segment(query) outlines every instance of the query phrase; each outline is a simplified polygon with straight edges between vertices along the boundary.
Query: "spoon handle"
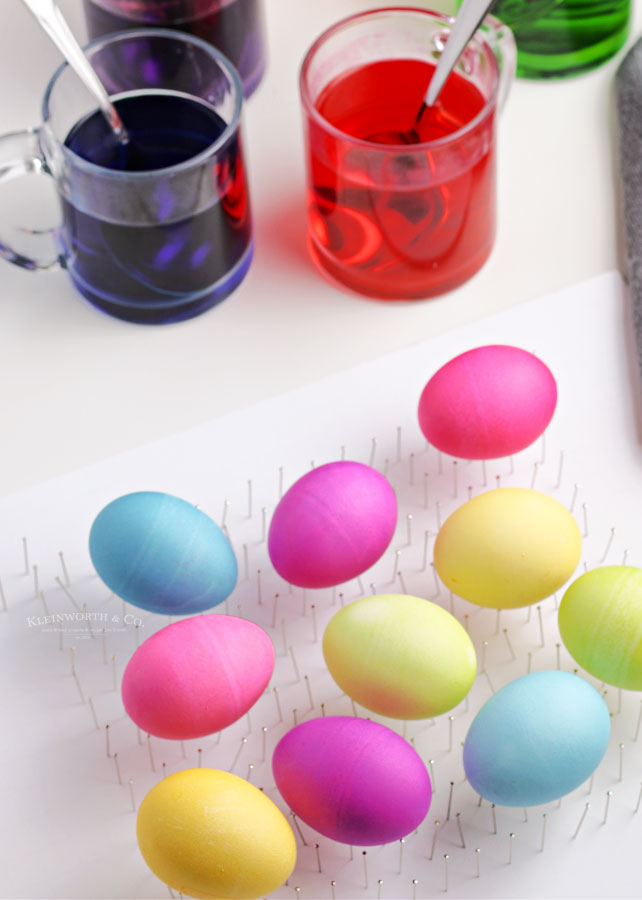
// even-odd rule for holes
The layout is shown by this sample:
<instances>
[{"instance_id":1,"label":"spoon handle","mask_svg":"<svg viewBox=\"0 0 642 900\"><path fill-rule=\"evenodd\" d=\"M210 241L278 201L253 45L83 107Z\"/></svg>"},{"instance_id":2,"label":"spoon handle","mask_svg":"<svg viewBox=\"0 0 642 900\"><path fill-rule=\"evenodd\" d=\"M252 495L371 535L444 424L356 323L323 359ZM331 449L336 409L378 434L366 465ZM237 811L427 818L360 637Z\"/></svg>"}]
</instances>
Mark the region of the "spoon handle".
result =
<instances>
[{"instance_id":1,"label":"spoon handle","mask_svg":"<svg viewBox=\"0 0 642 900\"><path fill-rule=\"evenodd\" d=\"M434 105L449 75L466 46L493 4L495 0L463 0L462 4L456 18L428 88L425 99L425 106L429 107Z\"/></svg>"},{"instance_id":2,"label":"spoon handle","mask_svg":"<svg viewBox=\"0 0 642 900\"><path fill-rule=\"evenodd\" d=\"M106 90L76 39L54 0L23 0L24 5L28 8L51 39L61 52L69 64L93 95L114 133L121 142L128 139L120 116L110 100Z\"/></svg>"}]
</instances>

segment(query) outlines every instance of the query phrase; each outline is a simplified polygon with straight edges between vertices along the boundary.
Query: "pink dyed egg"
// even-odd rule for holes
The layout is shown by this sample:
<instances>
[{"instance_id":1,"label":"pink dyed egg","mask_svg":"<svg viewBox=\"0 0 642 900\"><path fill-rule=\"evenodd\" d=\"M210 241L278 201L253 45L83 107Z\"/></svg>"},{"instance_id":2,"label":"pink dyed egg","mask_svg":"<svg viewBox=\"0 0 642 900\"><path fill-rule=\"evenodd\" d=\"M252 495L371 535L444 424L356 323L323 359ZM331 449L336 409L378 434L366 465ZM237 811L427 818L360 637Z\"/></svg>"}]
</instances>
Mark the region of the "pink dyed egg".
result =
<instances>
[{"instance_id":1,"label":"pink dyed egg","mask_svg":"<svg viewBox=\"0 0 642 900\"><path fill-rule=\"evenodd\" d=\"M440 450L459 458L472 459L491 459L510 455L527 447L543 433L552 418L557 403L557 389L555 379L546 365L534 355L517 347L502 345L489 345L476 348L457 356L437 371L425 386L420 399L418 413L420 427L427 440Z\"/></svg>"},{"instance_id":2,"label":"pink dyed egg","mask_svg":"<svg viewBox=\"0 0 642 900\"><path fill-rule=\"evenodd\" d=\"M381 474L371 467L357 462L343 461L326 464L314 469L296 481L279 502L272 517L268 538L268 551L274 568L289 583L306 588L322 588L337 585L360 575L376 562L386 550L393 536L397 520L397 501L391 485Z\"/></svg>"},{"instance_id":3,"label":"pink dyed egg","mask_svg":"<svg viewBox=\"0 0 642 900\"><path fill-rule=\"evenodd\" d=\"M126 668L122 679L122 696L126 712L141 730L157 737L181 740L205 736L221 730L245 715L264 691L273 672L275 655L271 640L259 626L242 618L220 615L203 615L182 620L163 628L148 639L136 650Z\"/></svg>"},{"instance_id":4,"label":"pink dyed egg","mask_svg":"<svg viewBox=\"0 0 642 900\"><path fill-rule=\"evenodd\" d=\"M276 746L273 756L273 771L277 787L291 810L312 828L329 838L343 843L367 846L396 841L413 831L424 819L430 806L432 791L429 775L423 762L412 746L395 732L377 722L353 717L323 717L301 723L286 734Z\"/></svg>"}]
</instances>

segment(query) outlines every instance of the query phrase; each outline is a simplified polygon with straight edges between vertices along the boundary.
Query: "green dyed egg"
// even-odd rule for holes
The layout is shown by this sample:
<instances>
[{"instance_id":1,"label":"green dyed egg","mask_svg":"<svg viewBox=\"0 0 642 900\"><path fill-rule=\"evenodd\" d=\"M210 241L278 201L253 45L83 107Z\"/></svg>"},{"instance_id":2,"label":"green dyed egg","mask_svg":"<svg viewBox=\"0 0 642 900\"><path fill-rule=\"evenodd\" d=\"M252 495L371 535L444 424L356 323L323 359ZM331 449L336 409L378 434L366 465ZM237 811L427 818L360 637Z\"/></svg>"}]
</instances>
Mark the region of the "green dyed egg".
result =
<instances>
[{"instance_id":1,"label":"green dyed egg","mask_svg":"<svg viewBox=\"0 0 642 900\"><path fill-rule=\"evenodd\" d=\"M434 717L451 709L463 700L473 684L477 667L475 650L469 635L455 617L441 607L422 598L406 595L386 594L367 597L351 603L333 616L326 628L323 639L323 654L330 673L338 685L349 697L375 713L397 719L418 719Z\"/></svg>"},{"instance_id":2,"label":"green dyed egg","mask_svg":"<svg viewBox=\"0 0 642 900\"><path fill-rule=\"evenodd\" d=\"M570 654L590 674L611 685L630 690L642 690L642 569L628 566L605 566L590 571L576 579L566 591L560 605L558 620L561 637Z\"/></svg>"}]
</instances>

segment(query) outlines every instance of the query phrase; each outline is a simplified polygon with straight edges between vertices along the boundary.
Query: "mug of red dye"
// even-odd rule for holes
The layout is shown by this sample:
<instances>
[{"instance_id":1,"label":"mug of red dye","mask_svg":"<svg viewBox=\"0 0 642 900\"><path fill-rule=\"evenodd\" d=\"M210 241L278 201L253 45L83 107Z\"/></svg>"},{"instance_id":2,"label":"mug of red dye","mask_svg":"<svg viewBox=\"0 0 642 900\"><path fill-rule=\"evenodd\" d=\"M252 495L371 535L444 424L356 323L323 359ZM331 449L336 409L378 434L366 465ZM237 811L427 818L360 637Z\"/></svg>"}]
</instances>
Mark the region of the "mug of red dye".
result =
<instances>
[{"instance_id":1,"label":"mug of red dye","mask_svg":"<svg viewBox=\"0 0 642 900\"><path fill-rule=\"evenodd\" d=\"M307 52L300 71L300 92L303 111L307 166L308 242L314 262L330 279L361 294L387 300L423 299L448 292L467 281L486 261L492 249L496 228L496 121L515 73L516 48L511 31L496 19L488 16L465 50L434 107L426 109L416 127L415 120L454 18L415 8L383 8L347 17L324 32Z\"/></svg>"}]
</instances>

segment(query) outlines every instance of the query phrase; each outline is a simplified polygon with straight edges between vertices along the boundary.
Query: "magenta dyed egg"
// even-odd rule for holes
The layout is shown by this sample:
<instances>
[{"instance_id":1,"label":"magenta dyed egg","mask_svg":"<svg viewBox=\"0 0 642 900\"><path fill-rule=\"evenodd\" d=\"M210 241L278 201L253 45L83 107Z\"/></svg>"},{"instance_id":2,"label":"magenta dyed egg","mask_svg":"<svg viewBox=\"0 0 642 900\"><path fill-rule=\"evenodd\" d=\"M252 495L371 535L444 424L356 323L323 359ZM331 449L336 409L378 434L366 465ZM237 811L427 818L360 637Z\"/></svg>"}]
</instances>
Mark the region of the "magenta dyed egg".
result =
<instances>
[{"instance_id":1,"label":"magenta dyed egg","mask_svg":"<svg viewBox=\"0 0 642 900\"><path fill-rule=\"evenodd\" d=\"M351 717L323 717L301 723L286 734L276 746L273 756L273 771L277 787L291 810L312 828L325 836L342 843L369 846L399 840L417 828L429 810L432 793L430 778L423 762L412 746L394 731L370 720Z\"/></svg>"},{"instance_id":2,"label":"magenta dyed egg","mask_svg":"<svg viewBox=\"0 0 642 900\"><path fill-rule=\"evenodd\" d=\"M314 469L295 482L281 499L273 514L268 535L268 551L274 568L287 582L305 588L323 588L337 585L361 575L380 558L390 544L397 524L397 504L395 494L388 480L371 467L357 462L342 461L327 464Z\"/></svg>"},{"instance_id":3,"label":"magenta dyed egg","mask_svg":"<svg viewBox=\"0 0 642 900\"><path fill-rule=\"evenodd\" d=\"M161 629L145 641L132 656L125 670L122 681L122 696L126 712L142 731L161 738L182 740L205 736L221 730L245 715L264 691L273 672L275 655L271 639L259 626L245 619L222 615L203 615L182 620Z\"/></svg>"},{"instance_id":4,"label":"magenta dyed egg","mask_svg":"<svg viewBox=\"0 0 642 900\"><path fill-rule=\"evenodd\" d=\"M510 455L526 448L542 434L552 418L557 403L557 389L555 379L546 365L531 353L516 347L504 345L489 345L476 348L457 356L437 371L427 383L420 398L418 413L420 427L427 440L440 450L456 457L468 459L491 459Z\"/></svg>"}]
</instances>

